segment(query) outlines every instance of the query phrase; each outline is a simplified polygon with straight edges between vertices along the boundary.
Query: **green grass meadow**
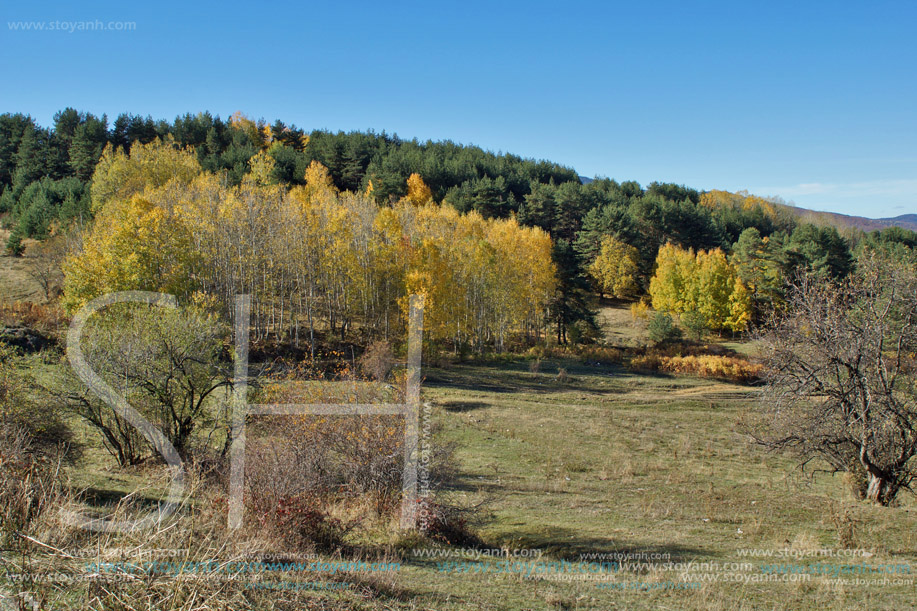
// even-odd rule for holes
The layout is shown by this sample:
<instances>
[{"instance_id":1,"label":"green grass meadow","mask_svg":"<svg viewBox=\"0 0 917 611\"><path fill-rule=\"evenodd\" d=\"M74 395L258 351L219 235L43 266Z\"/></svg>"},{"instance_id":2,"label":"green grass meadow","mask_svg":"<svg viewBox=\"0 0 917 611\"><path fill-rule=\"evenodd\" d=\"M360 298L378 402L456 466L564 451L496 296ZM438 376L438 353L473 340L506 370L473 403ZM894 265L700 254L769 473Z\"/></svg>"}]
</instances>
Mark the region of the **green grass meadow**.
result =
<instances>
[{"instance_id":1,"label":"green grass meadow","mask_svg":"<svg viewBox=\"0 0 917 611\"><path fill-rule=\"evenodd\" d=\"M400 571L371 576L358 588L299 594L293 603L284 592L263 594L281 609L429 609L433 610L614 609L909 609L917 605L912 567L917 567L917 502L905 493L895 507L879 508L854 498L841 476L813 471L804 475L788 457L769 453L752 443L742 429L743 418L756 404L756 388L694 377L634 373L623 367L570 359L534 361L520 356L501 360L423 369L422 401L429 406L421 425L432 425L434 444L453 446L451 479L437 493L438 499L466 509L479 552L469 551L470 542L451 546L401 534L394 528L373 527L352 534L360 545L401 561ZM69 471L70 485L98 510L132 491L154 503L162 488L155 465L119 470L90 430L75 423L83 453ZM635 342L643 340L623 308L605 308L602 320ZM898 567L896 574L863 573L870 567ZM871 580L872 584L839 583L836 578ZM479 551L503 549L499 558Z\"/></svg>"}]
</instances>

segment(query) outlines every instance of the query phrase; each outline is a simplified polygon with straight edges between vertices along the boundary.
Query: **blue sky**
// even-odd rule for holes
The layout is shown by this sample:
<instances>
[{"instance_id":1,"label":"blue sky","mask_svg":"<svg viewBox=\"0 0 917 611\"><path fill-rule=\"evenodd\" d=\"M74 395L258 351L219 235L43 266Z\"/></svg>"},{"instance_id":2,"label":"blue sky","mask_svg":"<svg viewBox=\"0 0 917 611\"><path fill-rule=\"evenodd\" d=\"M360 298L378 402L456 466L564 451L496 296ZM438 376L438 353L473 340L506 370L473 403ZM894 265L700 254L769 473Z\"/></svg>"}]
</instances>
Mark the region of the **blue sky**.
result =
<instances>
[{"instance_id":1,"label":"blue sky","mask_svg":"<svg viewBox=\"0 0 917 611\"><path fill-rule=\"evenodd\" d=\"M47 126L57 110L69 106L114 118L120 111L171 119L178 114L207 110L225 117L237 110L272 121L278 118L306 129L373 129L421 139L446 139L563 163L585 175L646 182L655 180L781 196L804 207L877 217L917 212L917 4L910 2L541 2L369 2L209 3L45 2L37 0L0 7L0 112L27 112ZM70 22L135 22L133 31L12 30L15 21Z\"/></svg>"}]
</instances>

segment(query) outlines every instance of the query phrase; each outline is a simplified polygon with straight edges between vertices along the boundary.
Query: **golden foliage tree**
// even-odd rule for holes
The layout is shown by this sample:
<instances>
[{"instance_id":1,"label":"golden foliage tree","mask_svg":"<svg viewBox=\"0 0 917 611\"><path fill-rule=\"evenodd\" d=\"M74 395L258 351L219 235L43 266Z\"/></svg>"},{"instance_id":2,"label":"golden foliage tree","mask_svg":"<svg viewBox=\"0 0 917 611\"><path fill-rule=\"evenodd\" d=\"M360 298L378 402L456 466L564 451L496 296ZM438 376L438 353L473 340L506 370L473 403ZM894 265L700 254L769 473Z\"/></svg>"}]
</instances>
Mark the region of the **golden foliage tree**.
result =
<instances>
[{"instance_id":1,"label":"golden foliage tree","mask_svg":"<svg viewBox=\"0 0 917 611\"><path fill-rule=\"evenodd\" d=\"M599 291L621 299L635 296L639 289L636 278L639 272L639 252L635 248L609 235L603 238L600 245L600 250L594 262L590 265L588 270Z\"/></svg>"},{"instance_id":2,"label":"golden foliage tree","mask_svg":"<svg viewBox=\"0 0 917 611\"><path fill-rule=\"evenodd\" d=\"M179 149L170 135L166 140L156 139L146 145L136 141L132 147L129 155L120 149L116 149L109 144L105 148L92 177L91 198L93 212L98 212L112 199L128 200L133 194L141 193L145 190L160 187L173 180L186 185L201 172L201 168L192 149Z\"/></svg>"},{"instance_id":3,"label":"golden foliage tree","mask_svg":"<svg viewBox=\"0 0 917 611\"><path fill-rule=\"evenodd\" d=\"M433 201L433 197L431 189L425 183L420 175L416 173L412 173L407 180L408 192L406 198L409 202L415 205L423 205Z\"/></svg>"},{"instance_id":4,"label":"golden foliage tree","mask_svg":"<svg viewBox=\"0 0 917 611\"><path fill-rule=\"evenodd\" d=\"M191 237L191 231L174 212L155 202L155 198L133 195L127 201L106 207L98 214L92 229L84 241L82 252L64 261L65 285L63 304L68 311L74 311L96 296L115 291L132 290L150 290L188 297L194 288L197 256Z\"/></svg>"},{"instance_id":5,"label":"golden foliage tree","mask_svg":"<svg viewBox=\"0 0 917 611\"><path fill-rule=\"evenodd\" d=\"M656 263L656 272L651 279L649 291L655 309L680 314L695 313L701 316L710 330L745 331L751 318L752 304L749 292L722 250L716 249L694 253L690 248L686 250L672 244L667 244L659 250Z\"/></svg>"}]
</instances>

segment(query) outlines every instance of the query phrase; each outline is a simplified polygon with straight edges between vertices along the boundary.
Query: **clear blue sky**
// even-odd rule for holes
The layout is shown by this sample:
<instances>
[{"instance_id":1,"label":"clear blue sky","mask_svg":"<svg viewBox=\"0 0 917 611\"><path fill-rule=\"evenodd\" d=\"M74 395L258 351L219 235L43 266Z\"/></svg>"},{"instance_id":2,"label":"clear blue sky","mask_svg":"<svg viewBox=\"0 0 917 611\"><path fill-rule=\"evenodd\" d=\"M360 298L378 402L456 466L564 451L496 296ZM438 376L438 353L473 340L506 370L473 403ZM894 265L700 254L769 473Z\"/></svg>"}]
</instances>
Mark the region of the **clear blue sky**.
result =
<instances>
[{"instance_id":1,"label":"clear blue sky","mask_svg":"<svg viewBox=\"0 0 917 611\"><path fill-rule=\"evenodd\" d=\"M0 111L26 112L47 126L57 110L69 106L113 117L123 111L172 120L177 114L207 110L225 117L237 110L272 121L278 118L305 128L386 130L408 138L446 139L563 163L588 176L682 183L699 188L748 189L761 195L778 195L805 207L878 217L917 212L917 2L896 2L701 2L380 2L203 3L162 1L148 2L6 2L0 10ZM14 21L96 21L136 22L133 31L23 31L10 28Z\"/></svg>"}]
</instances>

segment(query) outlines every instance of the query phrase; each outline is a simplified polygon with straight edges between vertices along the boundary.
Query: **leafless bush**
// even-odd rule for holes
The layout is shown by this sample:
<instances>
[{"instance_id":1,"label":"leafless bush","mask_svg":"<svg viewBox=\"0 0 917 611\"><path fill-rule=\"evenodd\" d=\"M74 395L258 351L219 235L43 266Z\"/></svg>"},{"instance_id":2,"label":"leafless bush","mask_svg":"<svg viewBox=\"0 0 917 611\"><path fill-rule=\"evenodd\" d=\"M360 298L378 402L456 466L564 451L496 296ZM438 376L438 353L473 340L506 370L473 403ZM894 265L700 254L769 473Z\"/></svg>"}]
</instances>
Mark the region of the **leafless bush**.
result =
<instances>
[{"instance_id":1,"label":"leafless bush","mask_svg":"<svg viewBox=\"0 0 917 611\"><path fill-rule=\"evenodd\" d=\"M430 539L451 545L464 545L473 546L479 543L478 538L473 533L469 526L469 517L470 511L456 506L439 503L430 499L420 499L418 510L420 531Z\"/></svg>"},{"instance_id":2,"label":"leafless bush","mask_svg":"<svg viewBox=\"0 0 917 611\"><path fill-rule=\"evenodd\" d=\"M831 516L837 533L839 546L844 549L851 549L857 546L857 520L852 516L849 507L844 507L843 509L837 508L833 511Z\"/></svg>"},{"instance_id":3,"label":"leafless bush","mask_svg":"<svg viewBox=\"0 0 917 611\"><path fill-rule=\"evenodd\" d=\"M50 302L60 296L62 292L64 276L61 269L63 261L67 253L67 245L65 239L61 237L54 237L40 244L29 257L29 274L41 287L45 295L46 300Z\"/></svg>"},{"instance_id":4,"label":"leafless bush","mask_svg":"<svg viewBox=\"0 0 917 611\"><path fill-rule=\"evenodd\" d=\"M535 358L529 362L529 369L530 373L536 374L540 372L541 360L540 358Z\"/></svg>"},{"instance_id":5,"label":"leafless bush","mask_svg":"<svg viewBox=\"0 0 917 611\"><path fill-rule=\"evenodd\" d=\"M377 381L383 381L387 378L393 367L394 363L394 355L390 343L386 341L376 341L368 346L359 360L361 371L366 375Z\"/></svg>"}]
</instances>

